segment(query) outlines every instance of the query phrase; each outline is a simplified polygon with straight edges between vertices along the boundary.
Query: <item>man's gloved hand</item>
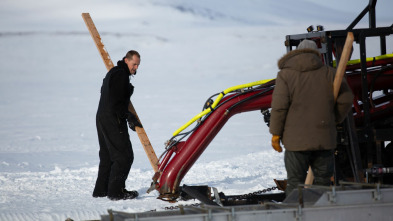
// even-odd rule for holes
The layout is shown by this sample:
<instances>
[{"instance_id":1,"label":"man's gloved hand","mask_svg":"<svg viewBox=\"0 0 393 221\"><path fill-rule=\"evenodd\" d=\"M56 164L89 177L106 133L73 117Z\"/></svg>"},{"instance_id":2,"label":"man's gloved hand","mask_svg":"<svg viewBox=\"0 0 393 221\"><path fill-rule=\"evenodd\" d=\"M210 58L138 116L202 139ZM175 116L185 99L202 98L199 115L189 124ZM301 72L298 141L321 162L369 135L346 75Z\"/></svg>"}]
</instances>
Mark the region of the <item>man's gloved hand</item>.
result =
<instances>
[{"instance_id":1,"label":"man's gloved hand","mask_svg":"<svg viewBox=\"0 0 393 221\"><path fill-rule=\"evenodd\" d=\"M142 127L141 123L137 120L136 116L135 116L132 114L128 114L127 119L129 127L131 130L136 131L135 128L135 127L139 127L143 128Z\"/></svg>"},{"instance_id":2,"label":"man's gloved hand","mask_svg":"<svg viewBox=\"0 0 393 221\"><path fill-rule=\"evenodd\" d=\"M280 144L280 136L278 135L273 135L272 138L271 142L272 144L273 149L277 151L278 152L282 152L282 148Z\"/></svg>"}]
</instances>

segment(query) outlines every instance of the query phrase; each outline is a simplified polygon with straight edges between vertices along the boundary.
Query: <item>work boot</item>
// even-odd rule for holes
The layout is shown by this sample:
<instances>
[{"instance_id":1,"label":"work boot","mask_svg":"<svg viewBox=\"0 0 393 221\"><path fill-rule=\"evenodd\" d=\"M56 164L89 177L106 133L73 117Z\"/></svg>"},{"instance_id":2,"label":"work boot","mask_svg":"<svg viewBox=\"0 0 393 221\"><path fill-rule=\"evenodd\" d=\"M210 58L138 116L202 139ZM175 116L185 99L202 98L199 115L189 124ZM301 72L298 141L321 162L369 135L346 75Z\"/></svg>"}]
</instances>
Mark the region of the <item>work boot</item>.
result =
<instances>
[{"instance_id":1,"label":"work boot","mask_svg":"<svg viewBox=\"0 0 393 221\"><path fill-rule=\"evenodd\" d=\"M133 199L139 196L139 193L138 192L134 190L135 191L129 191L125 189L123 189L122 192L122 194L117 196L108 196L109 199L114 201L121 200Z\"/></svg>"},{"instance_id":2,"label":"work boot","mask_svg":"<svg viewBox=\"0 0 393 221\"><path fill-rule=\"evenodd\" d=\"M107 195L108 194L103 192L97 193L98 192L93 192L92 196L95 198L102 197L106 197Z\"/></svg>"}]
</instances>

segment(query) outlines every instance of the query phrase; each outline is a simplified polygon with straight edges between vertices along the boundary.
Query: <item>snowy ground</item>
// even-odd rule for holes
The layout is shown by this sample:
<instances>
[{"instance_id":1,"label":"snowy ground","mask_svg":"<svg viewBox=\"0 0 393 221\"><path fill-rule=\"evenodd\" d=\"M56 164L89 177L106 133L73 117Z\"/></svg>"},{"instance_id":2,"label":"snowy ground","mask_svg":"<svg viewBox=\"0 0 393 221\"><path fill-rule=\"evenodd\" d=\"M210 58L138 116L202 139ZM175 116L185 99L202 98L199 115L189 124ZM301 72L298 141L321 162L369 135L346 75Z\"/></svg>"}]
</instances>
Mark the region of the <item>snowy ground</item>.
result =
<instances>
[{"instance_id":1,"label":"snowy ground","mask_svg":"<svg viewBox=\"0 0 393 221\"><path fill-rule=\"evenodd\" d=\"M97 219L109 209L131 212L162 210L173 205L156 199L157 193L145 193L150 184L153 172L136 135L131 133L135 159L126 185L141 192L137 200L113 202L107 199L93 199L91 195L96 177L98 164L98 145L95 126L95 114L99 97L99 89L106 70L81 17L81 12L90 12L105 45L114 62L118 60L130 49L137 49L143 57L137 76L131 80L136 88L132 100L153 146L158 155L163 152L164 142L170 138L172 133L200 111L205 100L211 95L231 86L275 77L277 60L285 53L284 41L285 35L303 33L309 25L323 24L326 29L344 29L367 4L369 0L340 10L332 9L340 1L332 1L332 5L298 0L295 7L292 1L234 1L204 0L183 2L178 0L161 1L157 0L122 1L112 2L102 0L94 1L40 1L32 5L25 1L3 0L0 5L0 220L64 220L69 217L75 220ZM251 192L273 186L273 178L286 178L282 155L271 150L268 130L259 111L235 116L226 125L183 180L183 184L213 186L228 194L239 194ZM377 13L383 26L390 25L387 10L392 7L392 2L378 2ZM389 51L393 51L393 41L388 39ZM370 45L370 51L377 47Z\"/></svg>"}]
</instances>

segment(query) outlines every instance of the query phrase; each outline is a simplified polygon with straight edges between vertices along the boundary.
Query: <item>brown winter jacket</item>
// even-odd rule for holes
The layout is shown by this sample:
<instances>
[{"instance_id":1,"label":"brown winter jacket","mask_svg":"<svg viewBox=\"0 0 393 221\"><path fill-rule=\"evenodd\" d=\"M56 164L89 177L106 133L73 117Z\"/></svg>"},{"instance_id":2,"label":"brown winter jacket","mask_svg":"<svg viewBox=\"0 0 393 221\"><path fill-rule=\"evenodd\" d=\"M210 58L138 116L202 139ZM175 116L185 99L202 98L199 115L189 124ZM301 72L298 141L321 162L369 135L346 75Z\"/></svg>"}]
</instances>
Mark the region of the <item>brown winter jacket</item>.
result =
<instances>
[{"instance_id":1,"label":"brown winter jacket","mask_svg":"<svg viewBox=\"0 0 393 221\"><path fill-rule=\"evenodd\" d=\"M318 51L311 49L302 49L292 51L283 56L278 62L278 66L280 70L277 75L275 88L273 93L270 126L270 134L281 136L284 147L290 151L305 151L334 149L336 146L336 123L342 122L345 118L352 105L353 95L344 77L342 82L336 104L334 103L333 90L333 83L336 69L323 65Z\"/></svg>"}]
</instances>

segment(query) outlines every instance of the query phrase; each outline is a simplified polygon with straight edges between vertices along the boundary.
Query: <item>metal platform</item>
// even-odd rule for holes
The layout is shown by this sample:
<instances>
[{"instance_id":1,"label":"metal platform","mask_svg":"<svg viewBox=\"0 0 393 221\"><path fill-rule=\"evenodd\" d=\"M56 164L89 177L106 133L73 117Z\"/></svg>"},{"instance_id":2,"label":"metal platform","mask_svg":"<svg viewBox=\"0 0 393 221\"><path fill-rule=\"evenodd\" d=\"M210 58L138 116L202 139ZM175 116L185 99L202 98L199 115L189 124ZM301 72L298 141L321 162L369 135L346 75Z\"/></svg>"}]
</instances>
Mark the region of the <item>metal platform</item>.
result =
<instances>
[{"instance_id":1,"label":"metal platform","mask_svg":"<svg viewBox=\"0 0 393 221\"><path fill-rule=\"evenodd\" d=\"M393 221L393 187L370 184L364 184L346 183L346 185L331 187L320 187L312 186L312 188L302 189L296 190L281 203L269 202L257 205L223 207L203 205L200 207L180 206L178 210L170 211L135 213L129 213L114 211L109 211L109 215L103 215L101 220L126 221L165 221L174 220L197 221L251 221L292 220L302 220L307 221L316 220L320 221L329 220L342 220L351 221L376 220Z\"/></svg>"}]
</instances>

